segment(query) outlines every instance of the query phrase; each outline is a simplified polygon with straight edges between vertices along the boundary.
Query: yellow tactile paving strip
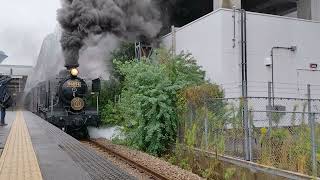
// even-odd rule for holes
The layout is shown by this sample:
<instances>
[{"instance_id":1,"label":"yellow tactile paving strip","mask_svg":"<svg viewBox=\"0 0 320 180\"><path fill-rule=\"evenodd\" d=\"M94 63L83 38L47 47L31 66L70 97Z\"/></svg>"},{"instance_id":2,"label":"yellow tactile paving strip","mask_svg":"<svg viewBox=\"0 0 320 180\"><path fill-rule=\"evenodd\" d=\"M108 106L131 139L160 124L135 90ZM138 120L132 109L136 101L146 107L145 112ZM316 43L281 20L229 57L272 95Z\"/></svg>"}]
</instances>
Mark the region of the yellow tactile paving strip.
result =
<instances>
[{"instance_id":1,"label":"yellow tactile paving strip","mask_svg":"<svg viewBox=\"0 0 320 180\"><path fill-rule=\"evenodd\" d=\"M31 140L22 112L18 110L15 121L13 123L9 134L7 140L4 150L0 158L0 180L42 180L42 176L35 152L34 151Z\"/></svg>"}]
</instances>

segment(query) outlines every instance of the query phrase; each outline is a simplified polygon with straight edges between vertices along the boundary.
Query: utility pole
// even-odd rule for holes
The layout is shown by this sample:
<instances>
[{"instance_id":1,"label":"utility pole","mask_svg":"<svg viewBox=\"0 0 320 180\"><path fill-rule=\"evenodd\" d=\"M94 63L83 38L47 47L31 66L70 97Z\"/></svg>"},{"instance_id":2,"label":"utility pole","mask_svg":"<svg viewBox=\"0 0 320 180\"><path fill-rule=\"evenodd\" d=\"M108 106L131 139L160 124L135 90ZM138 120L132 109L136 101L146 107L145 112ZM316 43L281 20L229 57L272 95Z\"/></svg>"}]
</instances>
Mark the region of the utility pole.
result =
<instances>
[{"instance_id":1,"label":"utility pole","mask_svg":"<svg viewBox=\"0 0 320 180\"><path fill-rule=\"evenodd\" d=\"M172 40L172 55L174 55L175 57L176 53L176 30L175 26L171 26L171 30Z\"/></svg>"},{"instance_id":2,"label":"utility pole","mask_svg":"<svg viewBox=\"0 0 320 180\"><path fill-rule=\"evenodd\" d=\"M242 112L242 116L244 132L245 140L244 144L245 160L250 161L252 161L251 137L251 132L250 127L251 125L249 121L248 99L248 84L247 63L247 29L246 12L244 9L240 9L241 19L241 68L242 76L241 74L242 82L242 99L243 103Z\"/></svg>"}]
</instances>

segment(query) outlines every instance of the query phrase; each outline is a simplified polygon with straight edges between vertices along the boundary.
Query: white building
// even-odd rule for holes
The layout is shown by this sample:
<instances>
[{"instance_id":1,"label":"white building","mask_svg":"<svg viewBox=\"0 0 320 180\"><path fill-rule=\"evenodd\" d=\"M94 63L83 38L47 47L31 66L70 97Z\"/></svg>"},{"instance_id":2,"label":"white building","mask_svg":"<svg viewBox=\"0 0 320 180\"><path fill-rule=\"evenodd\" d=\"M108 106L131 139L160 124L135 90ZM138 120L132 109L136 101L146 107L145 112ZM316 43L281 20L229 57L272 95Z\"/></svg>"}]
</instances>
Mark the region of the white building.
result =
<instances>
[{"instance_id":1,"label":"white building","mask_svg":"<svg viewBox=\"0 0 320 180\"><path fill-rule=\"evenodd\" d=\"M312 84L312 98L320 98L320 56L320 21L300 19L292 17L280 16L257 13L247 12L247 57L248 79L248 96L255 97L267 97L268 83L271 79L271 72L270 59L272 47L279 46L288 47L296 45L297 49L295 52L279 49L274 50L274 67L275 97L285 97L306 98L306 84ZM236 12L233 19L233 9L218 9L213 12L197 20L179 28L175 28L175 33L170 33L162 38L163 45L169 49L174 49L177 54L183 51L192 53L192 54L207 73L207 78L211 81L221 85L225 89L226 97L241 97L241 64L240 13ZM294 16L295 12L290 12L290 16Z\"/></svg>"}]
</instances>

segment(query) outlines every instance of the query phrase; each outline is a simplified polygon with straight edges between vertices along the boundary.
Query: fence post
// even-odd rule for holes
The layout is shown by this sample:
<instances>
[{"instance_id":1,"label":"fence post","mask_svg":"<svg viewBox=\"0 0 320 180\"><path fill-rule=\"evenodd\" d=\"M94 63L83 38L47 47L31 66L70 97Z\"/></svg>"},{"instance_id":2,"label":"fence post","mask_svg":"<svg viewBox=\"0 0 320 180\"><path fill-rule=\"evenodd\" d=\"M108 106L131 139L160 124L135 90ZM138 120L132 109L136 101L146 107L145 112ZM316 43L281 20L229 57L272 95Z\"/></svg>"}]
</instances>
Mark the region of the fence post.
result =
<instances>
[{"instance_id":1,"label":"fence post","mask_svg":"<svg viewBox=\"0 0 320 180\"><path fill-rule=\"evenodd\" d=\"M308 120L310 128L311 133L310 134L312 150L311 156L312 162L312 170L313 176L317 176L317 162L316 155L317 149L316 151L315 133L315 113L312 113L311 100L311 87L309 83L307 86L307 90L308 108Z\"/></svg>"},{"instance_id":2,"label":"fence post","mask_svg":"<svg viewBox=\"0 0 320 180\"><path fill-rule=\"evenodd\" d=\"M208 149L208 109L206 101L205 103L205 141L206 149Z\"/></svg>"},{"instance_id":3,"label":"fence post","mask_svg":"<svg viewBox=\"0 0 320 180\"><path fill-rule=\"evenodd\" d=\"M311 120L311 115L312 117L311 110L311 91L310 84L308 84L307 87L307 92L308 106L308 121L310 124Z\"/></svg>"},{"instance_id":4,"label":"fence post","mask_svg":"<svg viewBox=\"0 0 320 180\"><path fill-rule=\"evenodd\" d=\"M247 97L243 97L243 103L242 116L244 125L245 141L244 145L245 155L245 160L250 161L252 161L252 157L251 142L251 138L250 125L248 117L249 112L248 109L248 99Z\"/></svg>"},{"instance_id":5,"label":"fence post","mask_svg":"<svg viewBox=\"0 0 320 180\"><path fill-rule=\"evenodd\" d=\"M312 152L312 172L313 176L317 177L317 149L316 149L317 147L315 139L315 113L313 113L311 119L310 124L311 132L311 136Z\"/></svg>"},{"instance_id":6,"label":"fence post","mask_svg":"<svg viewBox=\"0 0 320 180\"><path fill-rule=\"evenodd\" d=\"M248 143L249 153L249 158L250 156L249 160L252 161L253 161L252 145L252 133L253 119L250 117L253 117L253 113L252 115L253 112L248 109L247 108L248 114L248 127L249 143L248 141L249 145ZM248 107L248 104L247 105Z\"/></svg>"},{"instance_id":7,"label":"fence post","mask_svg":"<svg viewBox=\"0 0 320 180\"><path fill-rule=\"evenodd\" d=\"M271 110L273 109L272 106L271 94L271 90L272 82L268 82L268 102L267 115L269 122L268 137L272 136L271 135L272 125L272 117Z\"/></svg>"}]
</instances>

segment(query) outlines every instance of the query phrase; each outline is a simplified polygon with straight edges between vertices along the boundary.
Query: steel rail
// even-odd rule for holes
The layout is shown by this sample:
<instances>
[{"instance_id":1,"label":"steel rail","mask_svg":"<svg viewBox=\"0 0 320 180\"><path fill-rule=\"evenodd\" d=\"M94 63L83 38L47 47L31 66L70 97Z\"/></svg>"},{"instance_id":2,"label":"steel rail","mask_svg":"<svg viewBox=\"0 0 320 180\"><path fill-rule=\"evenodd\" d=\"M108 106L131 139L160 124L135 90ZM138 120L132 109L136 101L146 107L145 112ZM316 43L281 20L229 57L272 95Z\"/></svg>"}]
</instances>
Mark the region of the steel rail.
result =
<instances>
[{"instance_id":1,"label":"steel rail","mask_svg":"<svg viewBox=\"0 0 320 180\"><path fill-rule=\"evenodd\" d=\"M94 140L86 140L80 142L85 142L95 147L100 148L108 153L109 153L116 156L116 157L130 165L146 174L150 176L154 179L159 180L168 180L171 178L166 177L163 175L151 169L146 166L141 164L134 161L122 154L118 152L117 152L111 148L98 142Z\"/></svg>"}]
</instances>

